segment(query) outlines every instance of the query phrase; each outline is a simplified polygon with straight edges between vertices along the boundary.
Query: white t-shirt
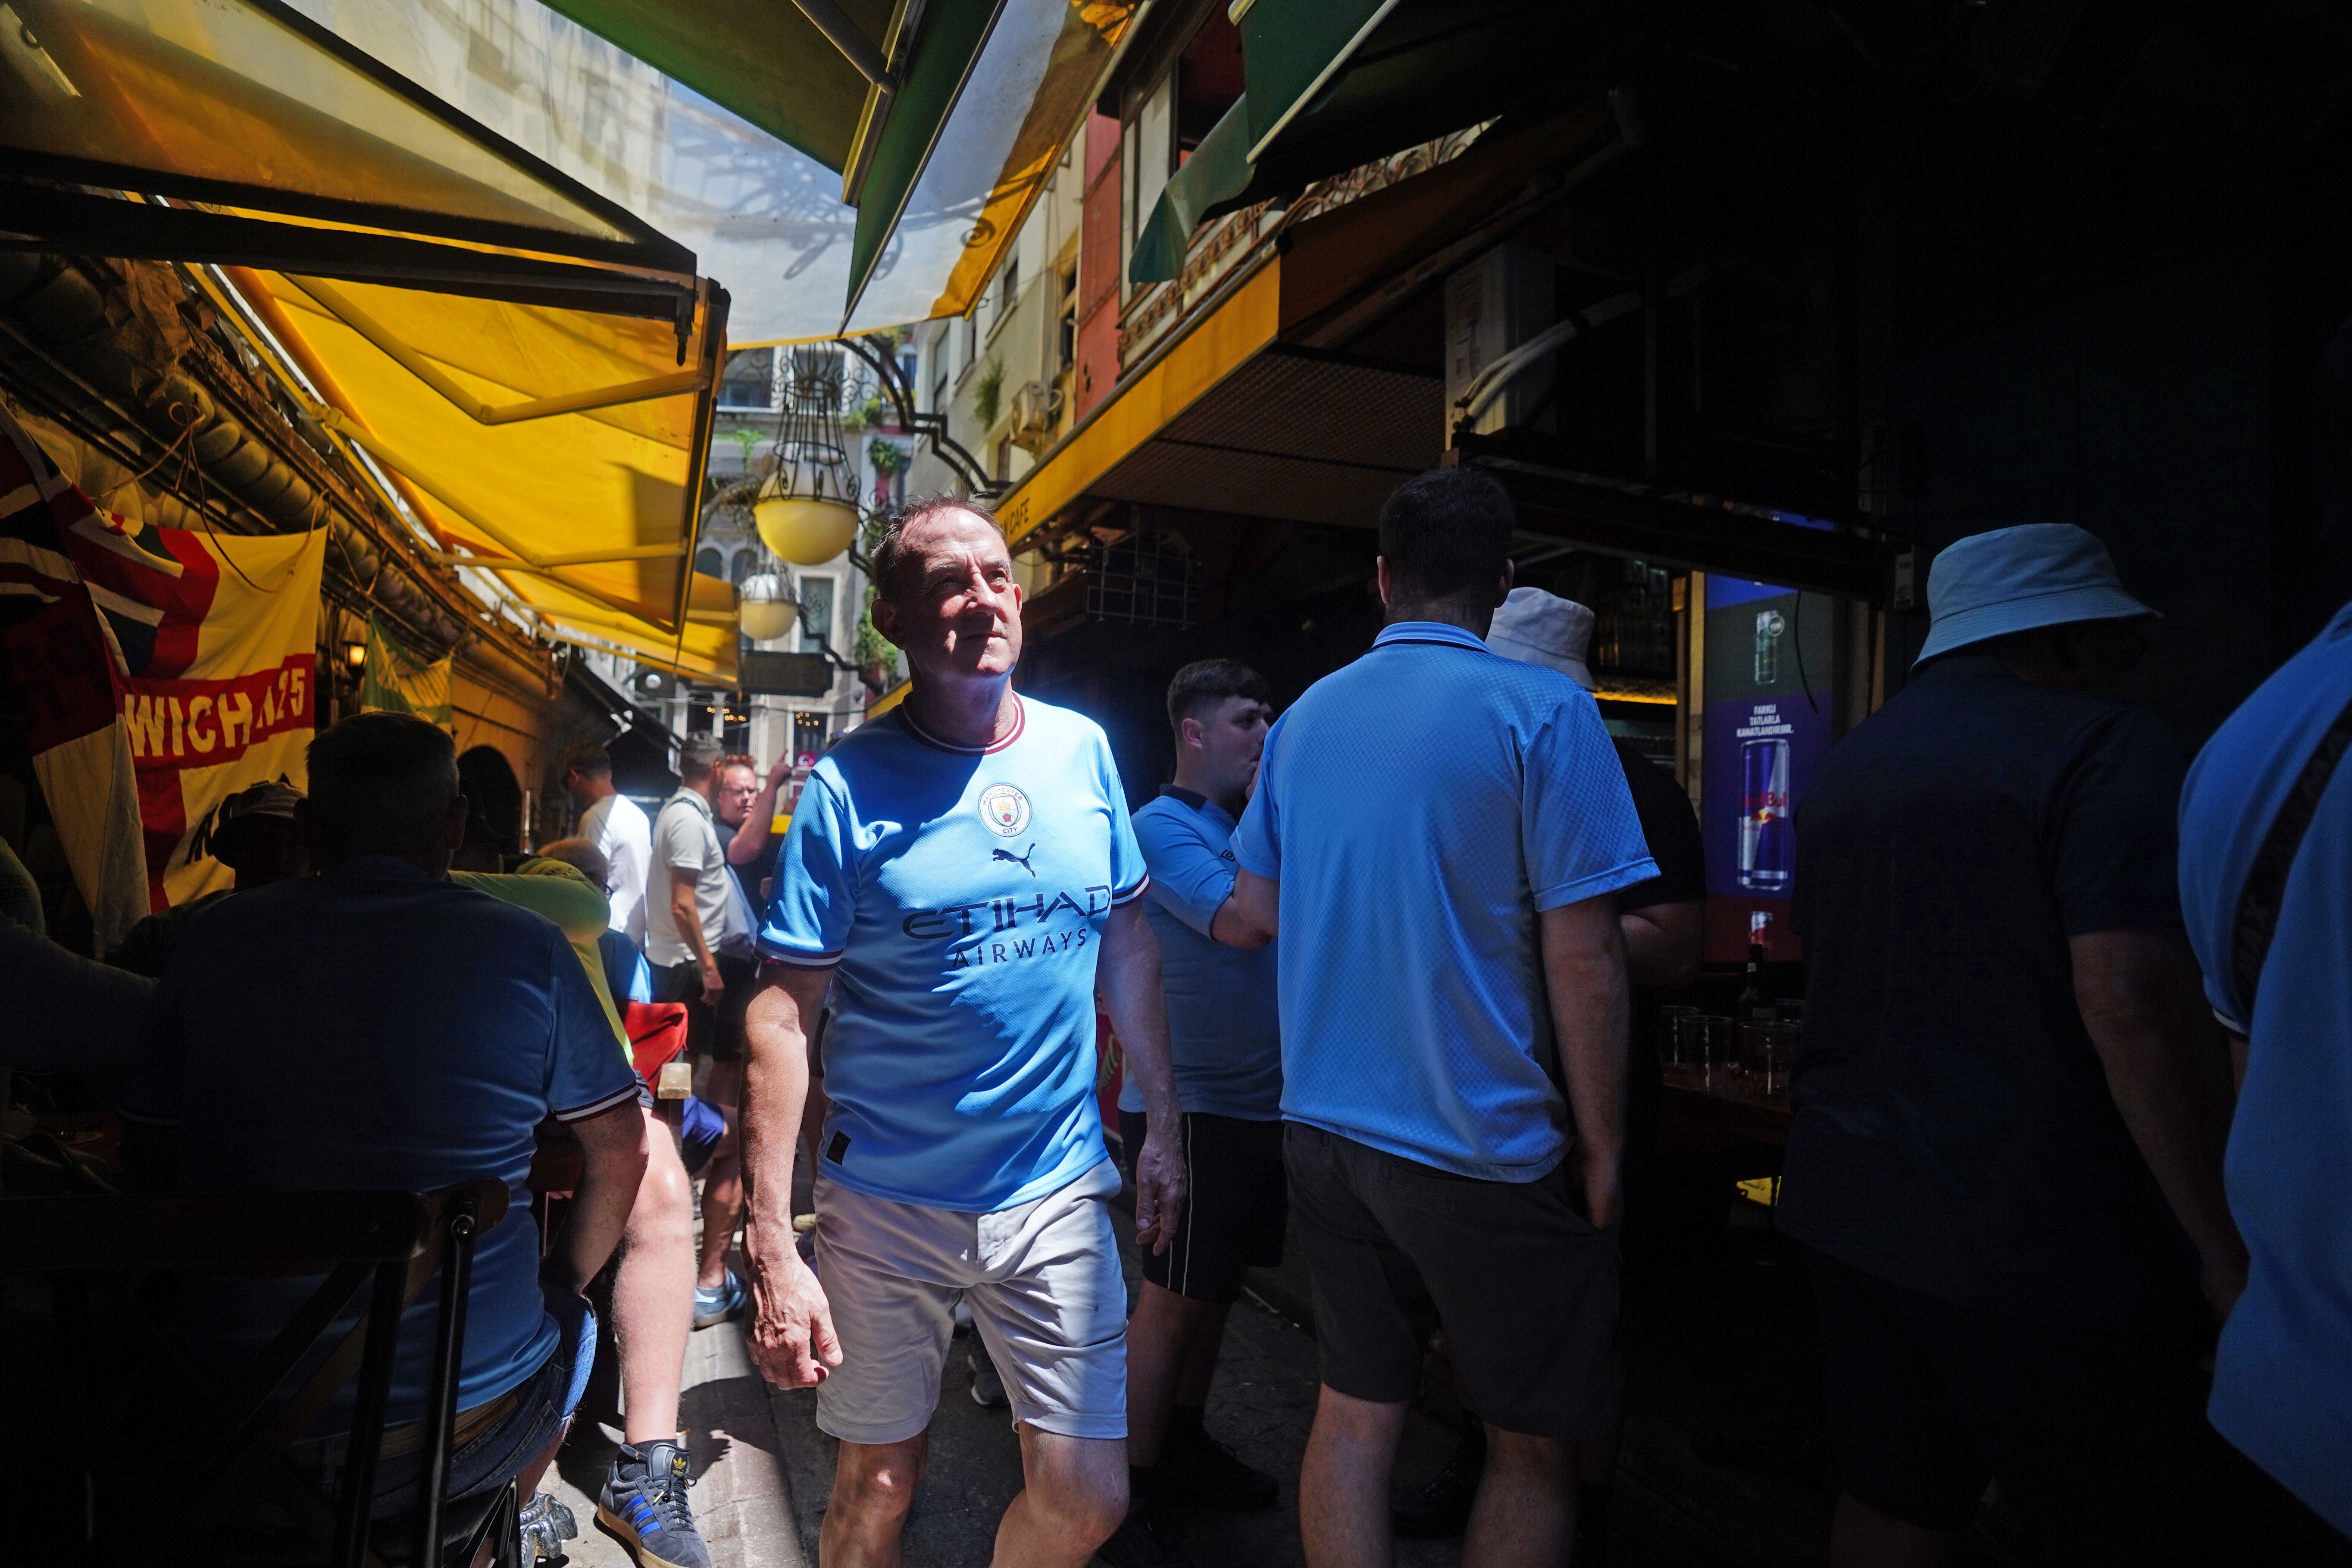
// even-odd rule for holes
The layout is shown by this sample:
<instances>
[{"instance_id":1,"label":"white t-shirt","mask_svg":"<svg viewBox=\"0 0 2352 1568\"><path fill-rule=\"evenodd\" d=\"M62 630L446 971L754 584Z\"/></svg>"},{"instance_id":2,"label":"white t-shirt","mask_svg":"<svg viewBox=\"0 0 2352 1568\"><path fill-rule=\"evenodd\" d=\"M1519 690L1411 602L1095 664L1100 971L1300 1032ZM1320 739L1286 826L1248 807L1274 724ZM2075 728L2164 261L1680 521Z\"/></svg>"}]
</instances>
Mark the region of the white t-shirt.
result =
<instances>
[{"instance_id":1,"label":"white t-shirt","mask_svg":"<svg viewBox=\"0 0 2352 1568\"><path fill-rule=\"evenodd\" d=\"M623 932L641 946L646 938L647 871L651 855L650 825L643 809L627 798L614 794L594 804L582 816L578 832L605 856L610 865L608 893L611 908L610 928Z\"/></svg>"},{"instance_id":2,"label":"white t-shirt","mask_svg":"<svg viewBox=\"0 0 2352 1568\"><path fill-rule=\"evenodd\" d=\"M709 803L695 791L681 786L663 805L654 824L646 917L647 962L657 967L667 967L693 960L695 951L677 932L669 900L673 868L696 873L696 910L706 945L715 953L729 931L728 903L732 882Z\"/></svg>"}]
</instances>

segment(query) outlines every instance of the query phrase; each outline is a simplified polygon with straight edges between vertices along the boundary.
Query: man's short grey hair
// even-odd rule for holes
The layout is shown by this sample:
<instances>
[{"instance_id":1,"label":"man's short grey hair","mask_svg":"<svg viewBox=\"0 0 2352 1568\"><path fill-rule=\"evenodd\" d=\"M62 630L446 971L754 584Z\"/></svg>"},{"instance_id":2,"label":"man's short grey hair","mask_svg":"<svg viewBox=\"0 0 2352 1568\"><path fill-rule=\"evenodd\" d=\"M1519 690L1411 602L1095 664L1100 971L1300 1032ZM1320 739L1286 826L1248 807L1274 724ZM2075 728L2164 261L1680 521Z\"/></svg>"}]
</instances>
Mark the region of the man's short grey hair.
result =
<instances>
[{"instance_id":1,"label":"man's short grey hair","mask_svg":"<svg viewBox=\"0 0 2352 1568\"><path fill-rule=\"evenodd\" d=\"M570 837L551 842L541 847L538 854L541 858L556 860L572 867L588 878L598 889L609 890L610 874L610 859L585 837Z\"/></svg>"},{"instance_id":2,"label":"man's short grey hair","mask_svg":"<svg viewBox=\"0 0 2352 1568\"><path fill-rule=\"evenodd\" d=\"M329 862L368 851L430 854L445 842L450 806L460 789L454 743L447 731L409 713L369 712L348 717L314 739L308 748L310 816L324 841Z\"/></svg>"},{"instance_id":3,"label":"man's short grey hair","mask_svg":"<svg viewBox=\"0 0 2352 1568\"><path fill-rule=\"evenodd\" d=\"M877 597L898 604L907 585L903 581L903 570L908 554L904 536L917 524L952 512L966 512L982 519L1002 532L1003 523L980 501L945 495L914 502L888 515L877 539L867 552L871 577Z\"/></svg>"},{"instance_id":4,"label":"man's short grey hair","mask_svg":"<svg viewBox=\"0 0 2352 1568\"><path fill-rule=\"evenodd\" d=\"M710 776L725 747L718 737L708 734L695 734L681 742L678 752L678 770L683 780L690 781Z\"/></svg>"}]
</instances>

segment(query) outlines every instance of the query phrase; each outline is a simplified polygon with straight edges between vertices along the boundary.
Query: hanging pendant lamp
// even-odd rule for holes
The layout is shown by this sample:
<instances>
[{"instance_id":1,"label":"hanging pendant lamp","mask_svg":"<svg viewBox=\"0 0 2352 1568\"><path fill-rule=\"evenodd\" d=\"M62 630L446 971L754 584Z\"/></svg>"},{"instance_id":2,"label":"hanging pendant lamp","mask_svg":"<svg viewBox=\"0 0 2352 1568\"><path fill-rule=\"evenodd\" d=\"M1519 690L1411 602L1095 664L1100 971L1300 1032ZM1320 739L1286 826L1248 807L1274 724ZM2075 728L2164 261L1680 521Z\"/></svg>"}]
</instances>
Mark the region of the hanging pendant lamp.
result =
<instances>
[{"instance_id":1,"label":"hanging pendant lamp","mask_svg":"<svg viewBox=\"0 0 2352 1568\"><path fill-rule=\"evenodd\" d=\"M774 469L760 488L753 507L755 527L765 545L782 561L804 567L823 564L841 554L854 540L859 520L855 473L849 462L841 416L844 380L842 350L808 345L793 349L774 453Z\"/></svg>"},{"instance_id":2,"label":"hanging pendant lamp","mask_svg":"<svg viewBox=\"0 0 2352 1568\"><path fill-rule=\"evenodd\" d=\"M762 547L758 548L751 573L737 586L739 624L743 636L757 643L784 637L798 622L798 592L788 571Z\"/></svg>"}]
</instances>

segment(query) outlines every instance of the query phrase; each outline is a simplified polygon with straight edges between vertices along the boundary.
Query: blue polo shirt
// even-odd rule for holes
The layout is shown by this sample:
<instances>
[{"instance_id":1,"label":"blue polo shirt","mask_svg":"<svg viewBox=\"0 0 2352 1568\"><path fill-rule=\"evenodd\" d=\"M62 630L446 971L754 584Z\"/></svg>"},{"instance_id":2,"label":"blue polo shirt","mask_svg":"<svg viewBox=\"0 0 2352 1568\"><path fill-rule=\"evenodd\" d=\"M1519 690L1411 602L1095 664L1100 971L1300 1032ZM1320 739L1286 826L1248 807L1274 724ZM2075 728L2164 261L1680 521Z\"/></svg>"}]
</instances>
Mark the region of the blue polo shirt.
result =
<instances>
[{"instance_id":1,"label":"blue polo shirt","mask_svg":"<svg viewBox=\"0 0 2352 1568\"><path fill-rule=\"evenodd\" d=\"M1619 761L1591 697L1561 673L1496 656L1466 630L1441 623L1402 622L1385 627L1368 654L1313 686L1268 733L1258 787L1234 843L1240 867L1280 882L1279 994L1284 1048L1283 1116L1460 1175L1514 1182L1538 1180L1560 1163L1571 1143L1538 946L1538 912L1588 900L1656 876Z\"/></svg>"},{"instance_id":2,"label":"blue polo shirt","mask_svg":"<svg viewBox=\"0 0 2352 1568\"><path fill-rule=\"evenodd\" d=\"M1181 1106L1186 1111L1263 1121L1279 1119L1282 1084L1276 942L1248 952L1216 942L1210 934L1215 914L1234 889L1235 863L1231 843L1237 824L1222 806L1191 791L1165 784L1158 797L1134 814L1134 826L1151 879L1145 911L1159 942L1173 1071ZM1129 1112L1145 1110L1139 1085L1130 1075L1122 1085L1118 1108Z\"/></svg>"},{"instance_id":3,"label":"blue polo shirt","mask_svg":"<svg viewBox=\"0 0 2352 1568\"><path fill-rule=\"evenodd\" d=\"M759 946L770 959L801 966L837 966L824 1054L828 1110L820 1147L823 1173L854 1190L921 1206L986 1214L1054 1192L1106 1158L1097 1101L1094 986L1099 941L1112 907L1140 896L1148 880L1108 745L1099 727L1079 715L1022 697L1013 732L984 750L961 749L921 730L905 706L849 733L814 768L784 841Z\"/></svg>"},{"instance_id":4,"label":"blue polo shirt","mask_svg":"<svg viewBox=\"0 0 2352 1568\"><path fill-rule=\"evenodd\" d=\"M2179 882L2183 913L2215 1010L2250 1031L2251 1052L2226 1151L2226 1193L2252 1260L2248 1285L2220 1336L2209 1415L2217 1429L2340 1530L2352 1534L2352 760L2336 767L2286 878L2277 923L2254 998L2237 994L2231 952L2239 902L2260 846L2324 734L2352 700L2352 606L2346 607L2320 637L2279 669L2212 737L2191 768L2180 811Z\"/></svg>"},{"instance_id":5,"label":"blue polo shirt","mask_svg":"<svg viewBox=\"0 0 2352 1568\"><path fill-rule=\"evenodd\" d=\"M240 892L187 927L155 992L141 1056L121 1094L125 1118L181 1125L186 1182L193 1191L434 1190L488 1174L508 1183L509 1208L476 1245L458 1396L460 1409L493 1400L538 1371L558 1342L538 1283L539 1240L525 1184L541 1119L583 1120L634 1100L640 1090L574 949L550 920L392 858L358 858L321 876ZM215 1281L184 1300L198 1330L242 1358L257 1353L318 1284L318 1279ZM420 1419L438 1295L428 1286L403 1319L388 1421ZM347 1384L314 1434L345 1430L352 1390ZM366 1308L364 1292L324 1342L333 1343Z\"/></svg>"}]
</instances>

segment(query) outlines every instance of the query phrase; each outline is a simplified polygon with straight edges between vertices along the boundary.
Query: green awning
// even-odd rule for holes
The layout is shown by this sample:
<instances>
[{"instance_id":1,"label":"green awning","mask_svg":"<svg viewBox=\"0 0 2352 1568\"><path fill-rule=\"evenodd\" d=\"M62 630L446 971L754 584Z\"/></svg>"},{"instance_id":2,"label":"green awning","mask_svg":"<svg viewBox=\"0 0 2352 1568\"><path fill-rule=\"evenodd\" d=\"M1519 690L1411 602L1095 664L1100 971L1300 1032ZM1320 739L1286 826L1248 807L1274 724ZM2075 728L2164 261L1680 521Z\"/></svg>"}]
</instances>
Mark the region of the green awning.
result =
<instances>
[{"instance_id":1,"label":"green awning","mask_svg":"<svg viewBox=\"0 0 2352 1568\"><path fill-rule=\"evenodd\" d=\"M552 9L785 142L806 153L837 174L847 165L872 83L793 0L544 0ZM835 13L875 46L877 58L893 18L893 0L835 0L815 8ZM989 9L988 0L940 0L931 9L934 26L950 13Z\"/></svg>"},{"instance_id":2,"label":"green awning","mask_svg":"<svg viewBox=\"0 0 2352 1568\"><path fill-rule=\"evenodd\" d=\"M1243 41L1245 90L1170 181L1139 237L1129 276L1136 283L1176 278L1190 236L1197 223L1248 203L1297 194L1314 182L1469 126L1526 111L1540 113L1599 89L1601 79L1579 69L1579 61L1604 58L1595 49L1574 50L1567 33L1574 8L1550 0L1245 0L1236 17ZM1498 69L1497 61L1545 61L1543 69Z\"/></svg>"},{"instance_id":3,"label":"green awning","mask_svg":"<svg viewBox=\"0 0 2352 1568\"><path fill-rule=\"evenodd\" d=\"M1191 234L1211 209L1236 201L1247 191L1257 171L1246 156L1248 101L1245 94L1232 106L1170 179L1137 239L1129 267L1129 281L1136 284L1173 279L1181 272Z\"/></svg>"},{"instance_id":4,"label":"green awning","mask_svg":"<svg viewBox=\"0 0 2352 1568\"><path fill-rule=\"evenodd\" d=\"M1402 0L1246 0L1234 13L1244 47L1247 135L1243 155L1255 161L1336 73L1339 72Z\"/></svg>"}]
</instances>

